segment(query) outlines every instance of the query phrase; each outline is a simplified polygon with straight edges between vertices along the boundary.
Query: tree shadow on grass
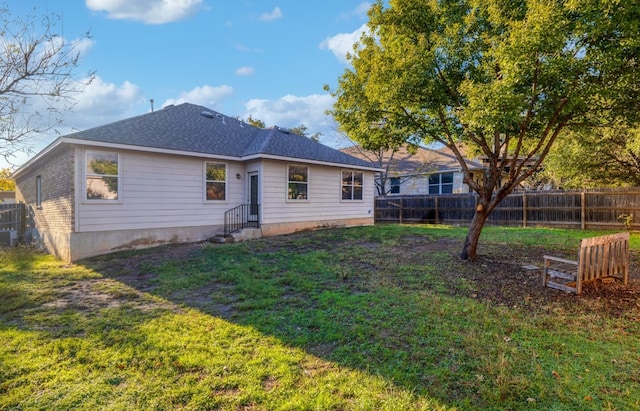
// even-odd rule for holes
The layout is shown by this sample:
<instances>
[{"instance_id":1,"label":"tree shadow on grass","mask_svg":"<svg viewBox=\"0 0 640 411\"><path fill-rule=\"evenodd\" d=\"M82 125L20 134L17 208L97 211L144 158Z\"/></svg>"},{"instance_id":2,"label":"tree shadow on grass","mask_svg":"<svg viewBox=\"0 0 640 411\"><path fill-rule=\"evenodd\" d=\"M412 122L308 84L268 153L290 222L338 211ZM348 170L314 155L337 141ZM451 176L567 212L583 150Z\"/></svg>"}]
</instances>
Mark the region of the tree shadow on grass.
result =
<instances>
[{"instance_id":1,"label":"tree shadow on grass","mask_svg":"<svg viewBox=\"0 0 640 411\"><path fill-rule=\"evenodd\" d=\"M546 389L530 379L542 379L540 362L523 359L514 342L516 333L537 333L537 329L518 331L535 312L558 309L557 303L571 312L589 307L592 302L540 289L539 276L517 270L521 263L494 255L486 264L468 264L457 260L458 240L430 238L426 235L401 238L342 238L325 232L288 236L229 245L196 244L164 247L127 254L114 254L83 261L84 265L101 274L139 290L242 326L248 326L291 346L336 364L380 376L419 397L435 398L446 405L477 408L490 407L525 408L531 405L530 398L538 398L538 406L562 404L585 407L580 398L560 392L540 393ZM493 270L500 270L495 281L503 277L510 281L486 285L487 264L494 264ZM545 332L553 332L554 323L544 322Z\"/></svg>"}]
</instances>

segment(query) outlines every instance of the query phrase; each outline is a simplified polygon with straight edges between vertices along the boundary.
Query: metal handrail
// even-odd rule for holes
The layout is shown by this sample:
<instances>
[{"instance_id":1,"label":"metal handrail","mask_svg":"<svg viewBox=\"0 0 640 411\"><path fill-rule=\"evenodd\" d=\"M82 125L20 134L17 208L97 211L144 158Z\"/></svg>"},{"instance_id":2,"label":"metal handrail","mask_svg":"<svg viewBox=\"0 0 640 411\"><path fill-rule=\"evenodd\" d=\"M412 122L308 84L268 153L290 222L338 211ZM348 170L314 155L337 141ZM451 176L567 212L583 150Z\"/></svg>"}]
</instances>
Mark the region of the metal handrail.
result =
<instances>
[{"instance_id":1,"label":"metal handrail","mask_svg":"<svg viewBox=\"0 0 640 411\"><path fill-rule=\"evenodd\" d=\"M225 212L224 217L224 236L226 237L233 233L248 227L255 228L260 228L259 205L255 204L242 204Z\"/></svg>"}]
</instances>

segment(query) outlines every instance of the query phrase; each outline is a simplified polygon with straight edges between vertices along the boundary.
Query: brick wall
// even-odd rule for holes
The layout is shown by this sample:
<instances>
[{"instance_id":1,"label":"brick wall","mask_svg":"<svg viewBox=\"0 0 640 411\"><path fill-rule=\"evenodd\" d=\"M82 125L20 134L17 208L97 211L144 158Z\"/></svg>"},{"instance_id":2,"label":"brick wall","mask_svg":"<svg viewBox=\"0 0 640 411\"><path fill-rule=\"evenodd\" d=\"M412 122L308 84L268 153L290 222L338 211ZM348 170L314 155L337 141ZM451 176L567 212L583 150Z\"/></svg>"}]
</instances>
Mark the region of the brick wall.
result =
<instances>
[{"instance_id":1,"label":"brick wall","mask_svg":"<svg viewBox=\"0 0 640 411\"><path fill-rule=\"evenodd\" d=\"M30 167L27 171L16 178L16 200L26 203L35 223L36 229L41 236L48 232L57 233L71 233L74 228L74 161L73 148L64 145L39 160L37 166ZM41 179L41 207L36 207L36 179L39 175Z\"/></svg>"}]
</instances>

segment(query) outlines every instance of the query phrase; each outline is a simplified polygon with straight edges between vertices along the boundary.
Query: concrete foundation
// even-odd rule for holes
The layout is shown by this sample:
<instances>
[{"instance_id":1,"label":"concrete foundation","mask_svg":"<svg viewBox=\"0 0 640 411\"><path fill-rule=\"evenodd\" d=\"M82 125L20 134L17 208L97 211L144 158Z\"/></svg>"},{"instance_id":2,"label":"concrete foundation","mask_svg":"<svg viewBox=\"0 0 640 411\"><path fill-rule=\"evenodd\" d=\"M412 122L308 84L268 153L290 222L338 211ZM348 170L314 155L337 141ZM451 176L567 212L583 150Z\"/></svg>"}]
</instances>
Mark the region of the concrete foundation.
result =
<instances>
[{"instance_id":1,"label":"concrete foundation","mask_svg":"<svg viewBox=\"0 0 640 411\"><path fill-rule=\"evenodd\" d=\"M194 227L182 227L151 229L109 231L78 233L71 233L69 241L69 252L66 256L46 247L57 257L66 261L75 261L85 258L120 251L146 248L173 243L182 243L202 241L214 235L222 228L218 226L198 226Z\"/></svg>"},{"instance_id":2,"label":"concrete foundation","mask_svg":"<svg viewBox=\"0 0 640 411\"><path fill-rule=\"evenodd\" d=\"M183 227L131 230L121 230L79 233L65 233L47 232L41 233L42 240L48 251L63 261L70 262L119 251L147 248L166 244L194 242L207 240L223 230L223 226L197 226L195 227ZM373 225L374 221L373 217L362 218L305 222L264 224L260 229L246 229L233 235L233 241L238 242L268 236L274 236L321 228Z\"/></svg>"}]
</instances>

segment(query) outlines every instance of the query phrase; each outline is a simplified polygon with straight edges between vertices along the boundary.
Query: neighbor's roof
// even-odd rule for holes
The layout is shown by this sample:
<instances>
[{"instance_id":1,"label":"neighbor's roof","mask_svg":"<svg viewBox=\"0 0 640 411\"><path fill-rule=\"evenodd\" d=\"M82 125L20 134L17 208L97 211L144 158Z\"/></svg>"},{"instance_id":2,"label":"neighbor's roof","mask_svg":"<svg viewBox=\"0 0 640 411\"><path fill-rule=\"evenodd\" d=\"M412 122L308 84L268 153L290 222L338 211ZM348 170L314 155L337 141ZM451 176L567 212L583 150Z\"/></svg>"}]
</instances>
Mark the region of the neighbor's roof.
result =
<instances>
[{"instance_id":1,"label":"neighbor's roof","mask_svg":"<svg viewBox=\"0 0 640 411\"><path fill-rule=\"evenodd\" d=\"M384 167L391 159L391 163L389 167L389 172L393 174L405 175L422 174L460 170L460 165L455 155L451 149L444 147L437 150L421 147L417 147L415 152L411 153L406 146L399 148L395 153L391 150L387 150L382 153L382 160L383 164L379 164L379 156L374 152L365 150L358 146L351 146L340 151L367 161L373 165ZM471 170L479 170L483 168L481 163L469 160L465 160L467 167Z\"/></svg>"},{"instance_id":2,"label":"neighbor's roof","mask_svg":"<svg viewBox=\"0 0 640 411\"><path fill-rule=\"evenodd\" d=\"M240 160L255 158L297 159L307 161L351 166L361 168L373 168L370 163L281 128L262 129L249 125L238 119L226 116L202 106L186 103L175 106L170 106L156 111L63 136L57 140L44 151L62 143L89 144L152 151L173 152L183 154L206 155Z\"/></svg>"}]
</instances>

